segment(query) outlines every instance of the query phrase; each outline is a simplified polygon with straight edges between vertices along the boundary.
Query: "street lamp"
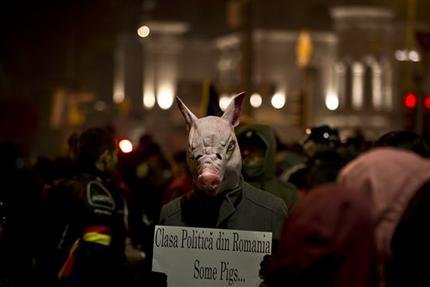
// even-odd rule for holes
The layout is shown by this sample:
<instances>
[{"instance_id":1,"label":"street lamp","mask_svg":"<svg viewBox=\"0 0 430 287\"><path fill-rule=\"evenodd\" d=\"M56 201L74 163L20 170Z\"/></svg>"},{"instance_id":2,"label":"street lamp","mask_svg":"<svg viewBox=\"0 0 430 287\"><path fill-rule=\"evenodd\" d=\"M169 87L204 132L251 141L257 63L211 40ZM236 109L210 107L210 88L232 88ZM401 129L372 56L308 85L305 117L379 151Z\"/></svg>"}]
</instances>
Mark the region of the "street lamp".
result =
<instances>
[{"instance_id":1,"label":"street lamp","mask_svg":"<svg viewBox=\"0 0 430 287\"><path fill-rule=\"evenodd\" d=\"M421 61L421 57L418 51L413 49L400 49L395 51L395 59L401 62L408 62L406 61L413 62L419 62Z\"/></svg>"},{"instance_id":2,"label":"street lamp","mask_svg":"<svg viewBox=\"0 0 430 287\"><path fill-rule=\"evenodd\" d=\"M231 97L227 94L221 94L220 98L219 99L219 106L222 111L225 111L231 100Z\"/></svg>"},{"instance_id":3,"label":"street lamp","mask_svg":"<svg viewBox=\"0 0 430 287\"><path fill-rule=\"evenodd\" d=\"M328 92L325 99L325 104L328 110L332 111L336 110L339 106L339 100L337 95L333 92Z\"/></svg>"},{"instance_id":4,"label":"street lamp","mask_svg":"<svg viewBox=\"0 0 430 287\"><path fill-rule=\"evenodd\" d=\"M278 91L272 96L271 101L272 106L276 109L280 109L283 108L286 102L286 99L285 92L281 91Z\"/></svg>"},{"instance_id":5,"label":"street lamp","mask_svg":"<svg viewBox=\"0 0 430 287\"><path fill-rule=\"evenodd\" d=\"M150 33L150 29L148 26L144 25L143 25L138 28L137 33L139 37L144 38L148 37Z\"/></svg>"},{"instance_id":6,"label":"street lamp","mask_svg":"<svg viewBox=\"0 0 430 287\"><path fill-rule=\"evenodd\" d=\"M255 93L251 95L250 99L250 103L252 107L257 108L261 106L262 104L262 98L260 94L256 93Z\"/></svg>"}]
</instances>

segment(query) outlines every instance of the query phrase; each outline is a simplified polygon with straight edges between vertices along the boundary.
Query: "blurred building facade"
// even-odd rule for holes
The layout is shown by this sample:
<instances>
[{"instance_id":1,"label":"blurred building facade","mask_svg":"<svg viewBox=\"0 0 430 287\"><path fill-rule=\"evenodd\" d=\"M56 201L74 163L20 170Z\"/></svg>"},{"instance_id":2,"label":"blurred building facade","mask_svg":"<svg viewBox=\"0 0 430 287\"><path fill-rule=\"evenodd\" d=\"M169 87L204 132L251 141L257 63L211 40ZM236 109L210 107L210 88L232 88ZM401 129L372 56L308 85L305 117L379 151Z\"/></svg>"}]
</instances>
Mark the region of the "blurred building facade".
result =
<instances>
[{"instance_id":1,"label":"blurred building facade","mask_svg":"<svg viewBox=\"0 0 430 287\"><path fill-rule=\"evenodd\" d=\"M333 7L330 12L334 29L327 31L308 31L312 53L306 66L299 66L297 51L299 37L304 31L257 29L252 31L253 67L252 79L253 89L247 93L256 97L251 112L252 120L270 125L275 128L282 141L298 140L306 127L321 124L328 124L339 128L345 136L358 128L363 129L368 137L375 137L384 132L403 127L403 100L398 71L399 66L394 56L396 51L402 44L402 25L396 22L392 11L386 8L349 6L345 7ZM137 35L128 35L132 42L140 41L142 58L139 77L132 81L127 78L129 67L124 59L116 62L114 99L118 103L124 102L124 96L132 101L132 108L143 110L134 125L127 125L133 130L135 125L140 132L150 132L167 144L167 148L175 150L175 145L183 146L184 126L176 107L171 108L176 94L182 98L196 115L201 115L202 82L211 80L217 88L221 100L231 98L232 94L241 91L241 42L243 38L236 33L212 39L191 39L187 37L188 24L181 22L147 22L150 32L139 40ZM129 41L122 41L116 50L123 55ZM130 93L124 92L133 84L137 88ZM122 87L123 96L117 96L118 87Z\"/></svg>"},{"instance_id":2,"label":"blurred building facade","mask_svg":"<svg viewBox=\"0 0 430 287\"><path fill-rule=\"evenodd\" d=\"M5 42L0 52L0 140L15 142L32 157L41 154L55 155L67 149L67 136L91 126L114 126L118 137L130 137L135 143L142 133L151 133L171 151L184 146L185 126L174 102L174 96L179 95L198 116L205 115L203 95L208 95L207 83L212 83L217 90L222 108L235 92L246 91L249 97L244 106L245 119L273 125L284 142L301 138L305 127L324 123L341 128L341 135L349 135L357 126L373 138L386 131L401 128L430 133L430 19L427 13L430 1L342 0L285 1L227 0L218 1L178 0L173 6L170 0L92 1L77 4L74 0L30 3L24 12L18 4L8 3L2 19ZM243 4L253 5L253 9L240 9ZM340 5L376 5L385 6L335 6ZM249 16L254 21L242 21Z\"/></svg>"}]
</instances>

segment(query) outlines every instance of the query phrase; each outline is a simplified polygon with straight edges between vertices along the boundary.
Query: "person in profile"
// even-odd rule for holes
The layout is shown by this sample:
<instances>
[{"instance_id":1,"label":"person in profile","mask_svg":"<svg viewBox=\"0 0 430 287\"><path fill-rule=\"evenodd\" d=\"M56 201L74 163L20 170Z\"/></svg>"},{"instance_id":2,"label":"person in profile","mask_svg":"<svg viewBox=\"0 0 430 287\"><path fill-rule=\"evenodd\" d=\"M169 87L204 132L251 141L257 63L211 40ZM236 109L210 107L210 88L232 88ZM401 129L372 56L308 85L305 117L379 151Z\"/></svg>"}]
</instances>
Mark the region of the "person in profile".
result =
<instances>
[{"instance_id":1,"label":"person in profile","mask_svg":"<svg viewBox=\"0 0 430 287\"><path fill-rule=\"evenodd\" d=\"M116 188L111 176L116 166L117 160L117 150L114 137L110 132L102 128L91 128L84 131L79 138L76 160L77 173L73 176L61 179L51 186L45 189L41 206L42 218L40 245L37 263L38 269L41 274L41 282L47 286L119 286L124 284L126 260L125 254L126 222L127 207L120 191Z\"/></svg>"}]
</instances>

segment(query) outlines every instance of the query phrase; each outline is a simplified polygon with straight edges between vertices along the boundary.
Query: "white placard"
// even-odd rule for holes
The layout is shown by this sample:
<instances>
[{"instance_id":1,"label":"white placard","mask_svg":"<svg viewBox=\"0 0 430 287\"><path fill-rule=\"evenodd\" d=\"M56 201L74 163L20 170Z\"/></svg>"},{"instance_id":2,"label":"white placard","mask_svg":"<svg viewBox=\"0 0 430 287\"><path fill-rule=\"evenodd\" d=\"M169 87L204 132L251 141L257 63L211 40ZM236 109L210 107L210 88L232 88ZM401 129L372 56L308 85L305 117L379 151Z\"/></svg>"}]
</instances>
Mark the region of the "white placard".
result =
<instances>
[{"instance_id":1,"label":"white placard","mask_svg":"<svg viewBox=\"0 0 430 287\"><path fill-rule=\"evenodd\" d=\"M260 285L261 280L258 276L261 262L265 254L271 254L272 242L272 233L251 231L219 229L167 226L161 226L157 225L155 229L152 270L168 274L168 287L239 286L251 287Z\"/></svg>"}]
</instances>

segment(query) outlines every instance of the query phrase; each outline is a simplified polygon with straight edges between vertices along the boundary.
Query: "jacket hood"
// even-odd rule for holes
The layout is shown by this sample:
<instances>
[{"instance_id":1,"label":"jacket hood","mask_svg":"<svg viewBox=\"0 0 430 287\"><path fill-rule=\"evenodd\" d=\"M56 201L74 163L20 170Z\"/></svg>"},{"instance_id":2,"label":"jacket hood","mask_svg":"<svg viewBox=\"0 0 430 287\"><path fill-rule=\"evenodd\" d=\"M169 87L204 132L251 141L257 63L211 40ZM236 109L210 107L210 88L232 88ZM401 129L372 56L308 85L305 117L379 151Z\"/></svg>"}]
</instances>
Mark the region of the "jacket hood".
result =
<instances>
[{"instance_id":1,"label":"jacket hood","mask_svg":"<svg viewBox=\"0 0 430 287\"><path fill-rule=\"evenodd\" d=\"M289 215L283 226L278 249L267 268L269 286L283 286L284 282L289 282L293 286L313 286L350 287L377 286L377 256L374 235L374 222L371 214L370 197L362 194L359 190L350 189L338 184L326 184L313 189L297 204Z\"/></svg>"},{"instance_id":2,"label":"jacket hood","mask_svg":"<svg viewBox=\"0 0 430 287\"><path fill-rule=\"evenodd\" d=\"M264 160L261 166L258 167L258 171L256 175L252 180L267 180L275 177L276 173L275 154L276 156L276 142L275 135L273 131L270 126L259 124L249 124L238 127L236 134L239 142L240 138L252 133L260 138L265 145Z\"/></svg>"},{"instance_id":3,"label":"jacket hood","mask_svg":"<svg viewBox=\"0 0 430 287\"><path fill-rule=\"evenodd\" d=\"M392 148L377 148L363 154L346 165L340 172L338 178L339 182L348 187L356 188L366 195L370 194L373 207L374 218L376 219L375 229L378 250L383 258L391 256L391 239L394 231L404 211L410 200L419 188L426 182L430 180L430 160L423 158L416 154L411 152Z\"/></svg>"}]
</instances>

